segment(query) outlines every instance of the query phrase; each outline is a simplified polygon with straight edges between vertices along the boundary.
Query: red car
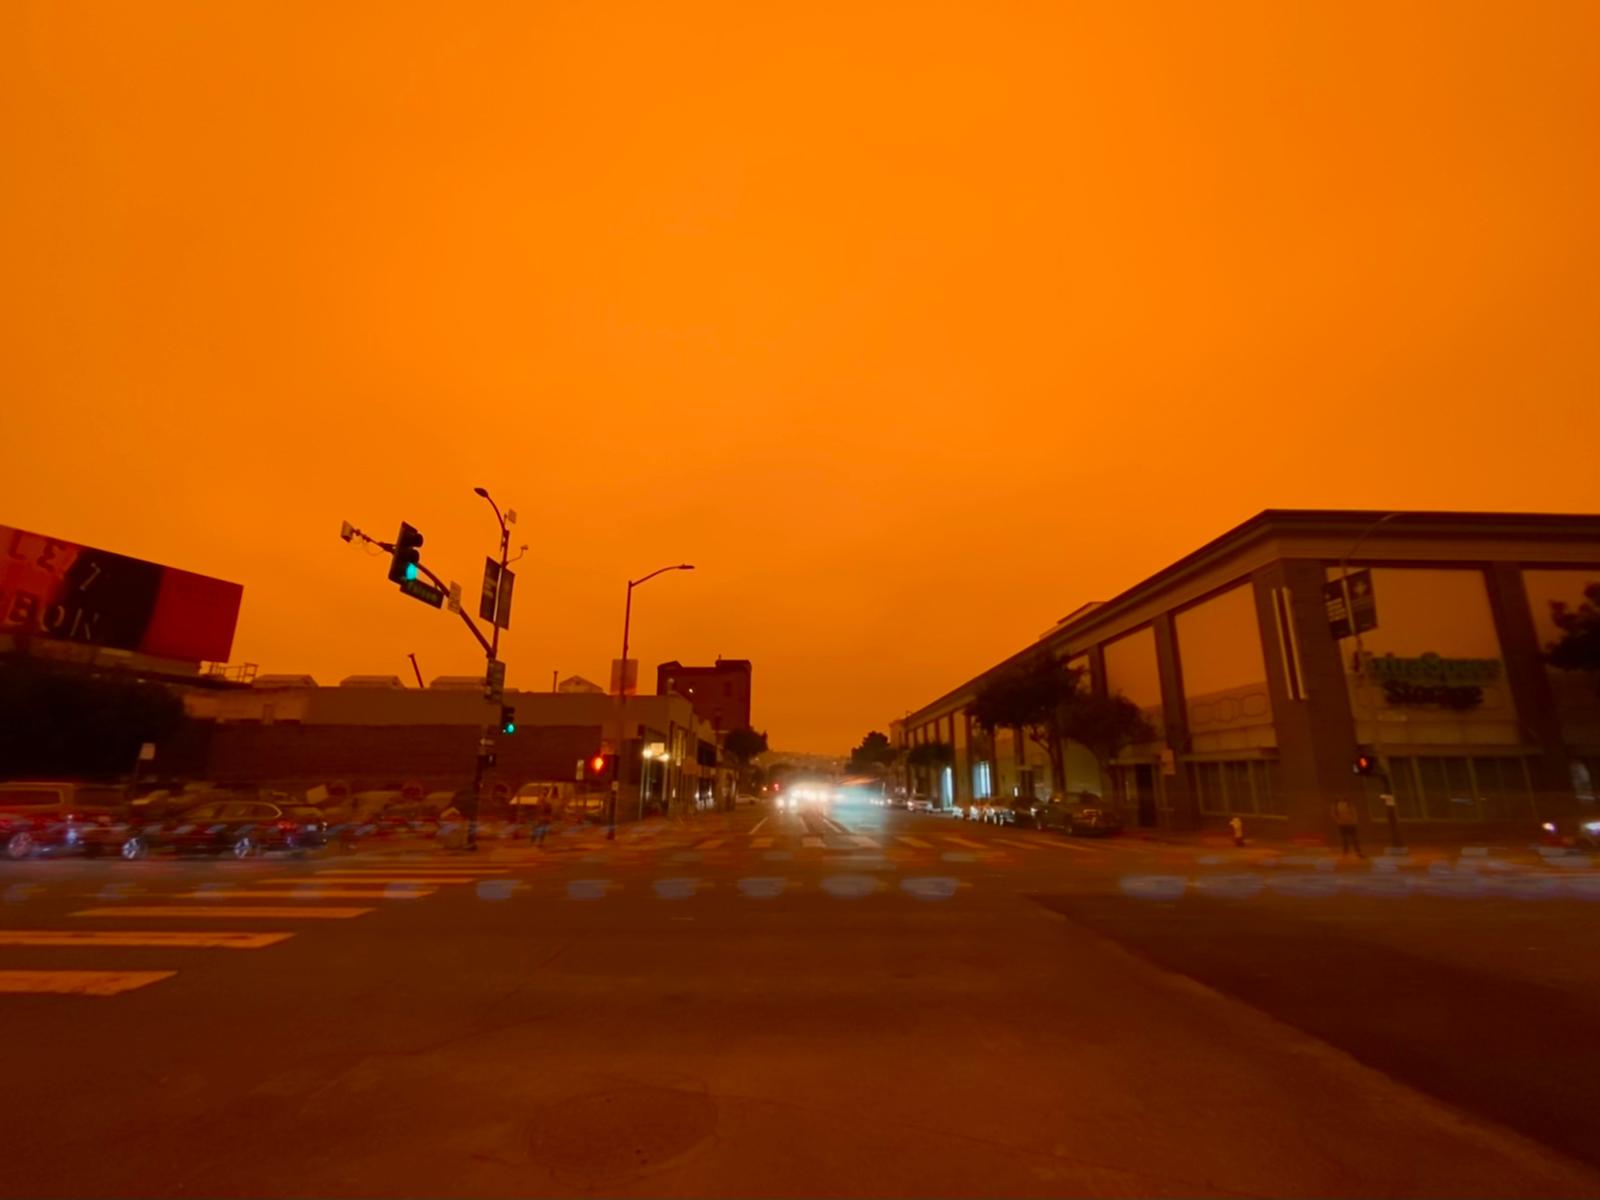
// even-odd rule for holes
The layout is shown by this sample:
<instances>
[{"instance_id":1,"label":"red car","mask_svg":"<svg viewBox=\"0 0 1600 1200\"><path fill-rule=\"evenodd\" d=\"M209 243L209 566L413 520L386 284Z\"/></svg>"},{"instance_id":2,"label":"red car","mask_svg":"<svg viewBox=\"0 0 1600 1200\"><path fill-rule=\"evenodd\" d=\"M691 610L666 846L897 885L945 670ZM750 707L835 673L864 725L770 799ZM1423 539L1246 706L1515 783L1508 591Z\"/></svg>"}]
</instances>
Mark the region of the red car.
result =
<instances>
[{"instance_id":1,"label":"red car","mask_svg":"<svg viewBox=\"0 0 1600 1200\"><path fill-rule=\"evenodd\" d=\"M102 844L94 835L112 825L127 797L119 786L71 782L28 781L0 783L0 852L10 859L23 859L37 854L94 853Z\"/></svg>"}]
</instances>

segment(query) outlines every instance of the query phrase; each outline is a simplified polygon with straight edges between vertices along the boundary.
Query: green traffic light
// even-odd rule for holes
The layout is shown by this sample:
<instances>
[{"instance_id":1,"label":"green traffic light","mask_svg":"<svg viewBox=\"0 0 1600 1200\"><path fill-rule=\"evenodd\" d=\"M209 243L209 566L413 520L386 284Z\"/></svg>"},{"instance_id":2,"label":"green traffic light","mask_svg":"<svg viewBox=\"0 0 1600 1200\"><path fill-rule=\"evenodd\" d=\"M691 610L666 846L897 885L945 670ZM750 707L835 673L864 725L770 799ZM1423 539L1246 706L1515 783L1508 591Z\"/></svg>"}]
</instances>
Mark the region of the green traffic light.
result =
<instances>
[{"instance_id":1,"label":"green traffic light","mask_svg":"<svg viewBox=\"0 0 1600 1200\"><path fill-rule=\"evenodd\" d=\"M405 565L404 572L406 581L414 581L418 576L418 566L414 563L409 563Z\"/></svg>"},{"instance_id":2,"label":"green traffic light","mask_svg":"<svg viewBox=\"0 0 1600 1200\"><path fill-rule=\"evenodd\" d=\"M506 724L503 728L503 732L507 734L514 734L517 728L514 722Z\"/></svg>"}]
</instances>

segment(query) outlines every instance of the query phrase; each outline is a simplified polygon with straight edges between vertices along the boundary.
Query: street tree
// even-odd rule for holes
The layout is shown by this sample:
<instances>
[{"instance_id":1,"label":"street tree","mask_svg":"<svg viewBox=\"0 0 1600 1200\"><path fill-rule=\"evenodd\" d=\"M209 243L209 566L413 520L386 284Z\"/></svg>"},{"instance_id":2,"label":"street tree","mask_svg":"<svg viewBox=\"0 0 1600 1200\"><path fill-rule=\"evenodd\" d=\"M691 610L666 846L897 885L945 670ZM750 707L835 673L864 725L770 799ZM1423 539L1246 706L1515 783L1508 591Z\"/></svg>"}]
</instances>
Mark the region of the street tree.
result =
<instances>
[{"instance_id":1,"label":"street tree","mask_svg":"<svg viewBox=\"0 0 1600 1200\"><path fill-rule=\"evenodd\" d=\"M1062 730L1065 737L1086 747L1096 759L1102 779L1109 779L1109 765L1126 746L1152 740L1157 733L1138 705L1121 694L1097 695L1089 692L1077 692L1063 705Z\"/></svg>"},{"instance_id":2,"label":"street tree","mask_svg":"<svg viewBox=\"0 0 1600 1200\"><path fill-rule=\"evenodd\" d=\"M1561 601L1552 602L1552 618L1563 636L1547 646L1546 660L1558 669L1591 673L1597 689L1600 693L1600 581L1587 586L1584 593L1586 600L1574 608Z\"/></svg>"},{"instance_id":3,"label":"street tree","mask_svg":"<svg viewBox=\"0 0 1600 1200\"><path fill-rule=\"evenodd\" d=\"M861 743L852 749L849 761L849 770L856 773L884 773L897 757L897 752L886 735L880 731L874 730L866 734Z\"/></svg>"},{"instance_id":4,"label":"street tree","mask_svg":"<svg viewBox=\"0 0 1600 1200\"><path fill-rule=\"evenodd\" d=\"M756 757L768 750L767 734L748 727L730 730L724 737L723 752L736 763L736 788L739 793L746 792L750 765Z\"/></svg>"},{"instance_id":5,"label":"street tree","mask_svg":"<svg viewBox=\"0 0 1600 1200\"><path fill-rule=\"evenodd\" d=\"M933 781L943 769L952 765L954 761L954 749L949 744L941 741L930 741L913 745L906 754L906 762L921 778L925 778L928 785L926 794L930 795L934 792Z\"/></svg>"},{"instance_id":6,"label":"street tree","mask_svg":"<svg viewBox=\"0 0 1600 1200\"><path fill-rule=\"evenodd\" d=\"M1066 666L1048 652L1041 652L1010 666L980 687L969 709L972 718L989 736L1002 727L1018 730L1046 751L1050 764L1052 788L1057 793L1065 791L1066 714L1070 703L1081 695L1082 670Z\"/></svg>"}]
</instances>

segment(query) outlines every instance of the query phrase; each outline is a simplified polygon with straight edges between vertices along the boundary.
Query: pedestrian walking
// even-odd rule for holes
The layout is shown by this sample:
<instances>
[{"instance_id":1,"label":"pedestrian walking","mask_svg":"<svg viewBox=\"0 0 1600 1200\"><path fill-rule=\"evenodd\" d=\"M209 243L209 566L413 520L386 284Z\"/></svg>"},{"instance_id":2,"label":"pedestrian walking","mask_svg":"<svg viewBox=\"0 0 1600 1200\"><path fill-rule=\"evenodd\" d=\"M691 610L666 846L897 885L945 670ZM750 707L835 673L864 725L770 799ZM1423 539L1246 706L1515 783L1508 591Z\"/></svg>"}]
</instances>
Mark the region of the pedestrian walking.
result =
<instances>
[{"instance_id":1,"label":"pedestrian walking","mask_svg":"<svg viewBox=\"0 0 1600 1200\"><path fill-rule=\"evenodd\" d=\"M1230 819L1229 826L1236 846L1241 847L1245 845L1244 833L1242 819L1236 815Z\"/></svg>"},{"instance_id":2,"label":"pedestrian walking","mask_svg":"<svg viewBox=\"0 0 1600 1200\"><path fill-rule=\"evenodd\" d=\"M1356 808L1348 799L1341 798L1332 805L1332 814L1339 831L1341 839L1341 856L1353 851L1358 858L1365 858L1359 844Z\"/></svg>"}]
</instances>

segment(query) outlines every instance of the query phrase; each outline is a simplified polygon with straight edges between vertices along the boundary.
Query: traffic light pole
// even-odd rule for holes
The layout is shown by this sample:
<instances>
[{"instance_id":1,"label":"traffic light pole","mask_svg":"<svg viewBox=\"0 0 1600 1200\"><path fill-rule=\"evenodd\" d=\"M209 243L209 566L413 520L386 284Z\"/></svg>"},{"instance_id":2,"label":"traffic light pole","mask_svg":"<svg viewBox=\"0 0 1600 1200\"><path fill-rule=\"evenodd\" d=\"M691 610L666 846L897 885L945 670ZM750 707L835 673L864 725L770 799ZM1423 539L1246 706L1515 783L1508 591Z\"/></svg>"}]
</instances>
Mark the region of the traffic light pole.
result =
<instances>
[{"instance_id":1,"label":"traffic light pole","mask_svg":"<svg viewBox=\"0 0 1600 1200\"><path fill-rule=\"evenodd\" d=\"M1399 515L1396 511L1385 514L1372 523L1341 558L1340 586L1346 613L1354 637L1356 660L1356 693L1363 696L1363 674L1366 662L1362 633L1352 605L1349 584L1349 560L1370 535L1380 526ZM1393 792L1393 784L1381 744L1381 717L1374 704L1369 707L1372 724L1373 750L1384 790L1383 797L1386 811L1391 847L1398 848L1403 846L1397 815L1397 798Z\"/></svg>"},{"instance_id":2,"label":"traffic light pole","mask_svg":"<svg viewBox=\"0 0 1600 1200\"><path fill-rule=\"evenodd\" d=\"M491 728L486 724L480 730L467 814L466 850L477 850L477 826L484 774L493 745ZM456 608L457 613L486 655L486 687L489 680L489 671L497 660L499 633L499 596L497 592L495 612L490 638L486 638L463 608ZM376 539L347 524L345 540L358 539L392 554L396 551L396 544ZM501 528L500 553L501 577L503 581L508 549L509 529L498 508L490 499ZM446 582L418 560L414 564L418 574L424 576L441 592L449 593L450 589ZM476 492L488 499L487 492L480 488Z\"/></svg>"}]
</instances>

